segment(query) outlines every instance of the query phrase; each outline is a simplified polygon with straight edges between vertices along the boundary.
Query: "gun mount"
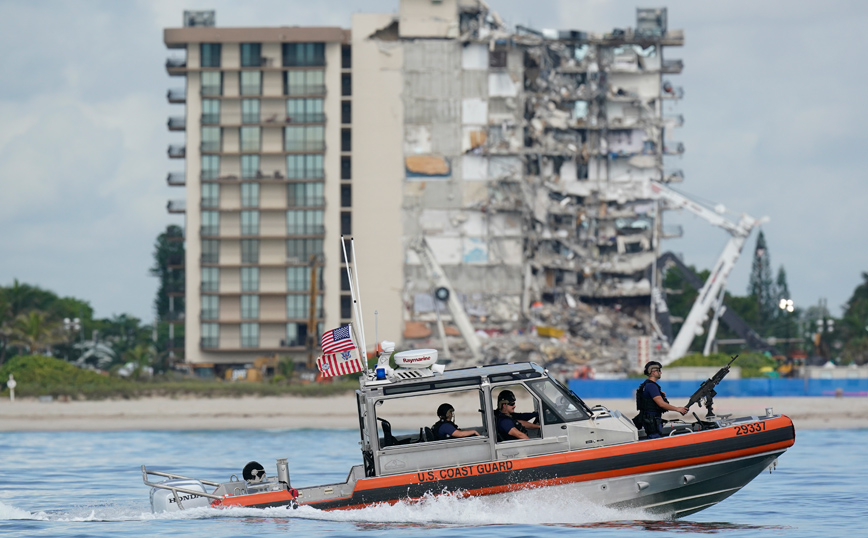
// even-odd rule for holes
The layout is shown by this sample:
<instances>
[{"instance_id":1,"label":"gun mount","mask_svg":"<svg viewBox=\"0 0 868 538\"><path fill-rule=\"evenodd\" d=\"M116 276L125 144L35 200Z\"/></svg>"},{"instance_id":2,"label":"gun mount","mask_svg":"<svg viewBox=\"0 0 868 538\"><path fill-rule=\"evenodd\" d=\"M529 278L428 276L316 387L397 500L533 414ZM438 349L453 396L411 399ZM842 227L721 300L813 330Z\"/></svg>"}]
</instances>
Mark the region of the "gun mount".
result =
<instances>
[{"instance_id":1,"label":"gun mount","mask_svg":"<svg viewBox=\"0 0 868 538\"><path fill-rule=\"evenodd\" d=\"M713 404L713 399L717 394L714 389L724 378L729 372L732 364L738 357L738 355L734 355L727 365L723 367L710 378L703 382L690 398L686 406L689 409L692 405L698 403L701 407L703 399L707 412L707 417L714 417Z\"/></svg>"}]
</instances>

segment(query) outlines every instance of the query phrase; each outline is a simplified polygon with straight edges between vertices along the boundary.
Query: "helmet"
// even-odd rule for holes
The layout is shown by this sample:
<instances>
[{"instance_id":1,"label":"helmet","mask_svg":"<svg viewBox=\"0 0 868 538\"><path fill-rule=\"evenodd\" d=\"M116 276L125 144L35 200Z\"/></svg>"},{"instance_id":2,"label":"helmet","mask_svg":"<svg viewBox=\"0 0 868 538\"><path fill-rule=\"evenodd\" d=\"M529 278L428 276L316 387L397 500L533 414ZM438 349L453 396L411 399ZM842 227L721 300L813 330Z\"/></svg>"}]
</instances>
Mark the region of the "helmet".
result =
<instances>
[{"instance_id":1,"label":"helmet","mask_svg":"<svg viewBox=\"0 0 868 538\"><path fill-rule=\"evenodd\" d=\"M644 369L644 375L648 376L650 373L651 368L655 366L659 368L662 368L662 364L660 362L654 361L650 361L645 364Z\"/></svg>"},{"instance_id":2,"label":"helmet","mask_svg":"<svg viewBox=\"0 0 868 538\"><path fill-rule=\"evenodd\" d=\"M442 419L445 419L449 411L454 411L454 407L447 403L443 403L438 407L437 412L437 416Z\"/></svg>"},{"instance_id":3,"label":"helmet","mask_svg":"<svg viewBox=\"0 0 868 538\"><path fill-rule=\"evenodd\" d=\"M503 403L507 403L514 404L516 400L514 393L510 390L502 390L498 396L498 408L500 408Z\"/></svg>"}]
</instances>

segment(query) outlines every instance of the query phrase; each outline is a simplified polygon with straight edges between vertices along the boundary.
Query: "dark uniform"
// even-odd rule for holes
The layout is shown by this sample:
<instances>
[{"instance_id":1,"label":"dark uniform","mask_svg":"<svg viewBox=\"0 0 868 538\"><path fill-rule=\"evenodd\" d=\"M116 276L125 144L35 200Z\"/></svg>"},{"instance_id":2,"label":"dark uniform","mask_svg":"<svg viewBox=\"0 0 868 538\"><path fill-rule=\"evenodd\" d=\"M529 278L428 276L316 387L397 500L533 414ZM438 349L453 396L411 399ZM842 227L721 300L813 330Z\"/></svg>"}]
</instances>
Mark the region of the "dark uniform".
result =
<instances>
[{"instance_id":1,"label":"dark uniform","mask_svg":"<svg viewBox=\"0 0 868 538\"><path fill-rule=\"evenodd\" d=\"M665 395L658 384L649 379L642 382L636 392L636 405L639 413L633 420L637 428L644 428L646 435L650 438L657 438L662 436L662 415L665 410L659 406L653 399L657 396L661 396L666 403L669 403Z\"/></svg>"},{"instance_id":2,"label":"dark uniform","mask_svg":"<svg viewBox=\"0 0 868 538\"><path fill-rule=\"evenodd\" d=\"M517 438L509 434L512 428L515 428L519 431L527 435L528 433L526 429L518 420L523 420L528 421L538 416L537 413L513 413L509 416L499 412L495 416L496 426L499 440L513 440Z\"/></svg>"},{"instance_id":3,"label":"dark uniform","mask_svg":"<svg viewBox=\"0 0 868 538\"><path fill-rule=\"evenodd\" d=\"M432 426L432 430L437 440L443 440L451 438L453 433L459 429L450 421L445 420L441 419L436 423Z\"/></svg>"}]
</instances>

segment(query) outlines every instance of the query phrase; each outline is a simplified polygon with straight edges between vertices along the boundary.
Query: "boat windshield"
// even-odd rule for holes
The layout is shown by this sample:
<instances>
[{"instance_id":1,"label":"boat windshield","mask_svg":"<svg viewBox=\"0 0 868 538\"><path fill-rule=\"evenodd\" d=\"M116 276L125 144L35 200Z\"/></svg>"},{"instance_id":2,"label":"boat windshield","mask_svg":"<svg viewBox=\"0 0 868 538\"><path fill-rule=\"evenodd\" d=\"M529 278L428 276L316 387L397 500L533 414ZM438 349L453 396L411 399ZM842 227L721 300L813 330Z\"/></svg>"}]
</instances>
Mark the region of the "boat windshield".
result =
<instances>
[{"instance_id":1,"label":"boat windshield","mask_svg":"<svg viewBox=\"0 0 868 538\"><path fill-rule=\"evenodd\" d=\"M550 378L546 378L527 383L531 388L544 402L543 408L545 421L548 424L578 421L587 419L591 416L585 409L583 403L565 390Z\"/></svg>"}]
</instances>

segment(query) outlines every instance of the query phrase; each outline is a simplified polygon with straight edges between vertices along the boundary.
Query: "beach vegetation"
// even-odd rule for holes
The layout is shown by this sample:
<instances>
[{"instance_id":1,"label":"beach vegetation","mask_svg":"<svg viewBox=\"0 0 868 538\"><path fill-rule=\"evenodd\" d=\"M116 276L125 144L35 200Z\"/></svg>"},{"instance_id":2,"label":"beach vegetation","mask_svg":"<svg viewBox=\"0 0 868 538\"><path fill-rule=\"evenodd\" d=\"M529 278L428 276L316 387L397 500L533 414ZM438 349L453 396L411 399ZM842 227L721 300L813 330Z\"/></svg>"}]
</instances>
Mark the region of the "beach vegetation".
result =
<instances>
[{"instance_id":1,"label":"beach vegetation","mask_svg":"<svg viewBox=\"0 0 868 538\"><path fill-rule=\"evenodd\" d=\"M758 353L738 353L738 359L734 362L732 366L741 368L741 378L748 378L765 377L765 372L764 368L770 368L775 369L777 366L777 361L773 358L764 354ZM683 367L715 367L719 368L725 366L735 354L731 355L723 353L715 353L708 356L704 356L700 353L695 353L681 358L669 364L666 368Z\"/></svg>"}]
</instances>

